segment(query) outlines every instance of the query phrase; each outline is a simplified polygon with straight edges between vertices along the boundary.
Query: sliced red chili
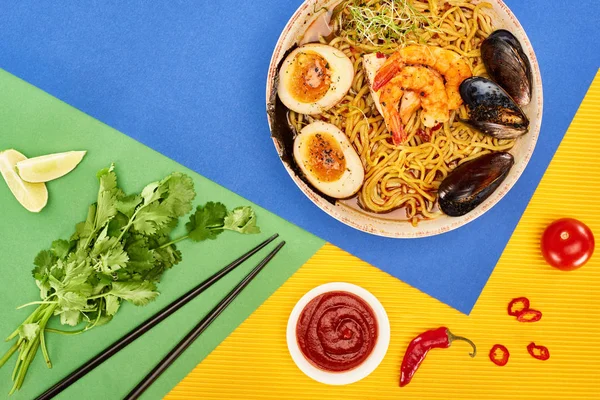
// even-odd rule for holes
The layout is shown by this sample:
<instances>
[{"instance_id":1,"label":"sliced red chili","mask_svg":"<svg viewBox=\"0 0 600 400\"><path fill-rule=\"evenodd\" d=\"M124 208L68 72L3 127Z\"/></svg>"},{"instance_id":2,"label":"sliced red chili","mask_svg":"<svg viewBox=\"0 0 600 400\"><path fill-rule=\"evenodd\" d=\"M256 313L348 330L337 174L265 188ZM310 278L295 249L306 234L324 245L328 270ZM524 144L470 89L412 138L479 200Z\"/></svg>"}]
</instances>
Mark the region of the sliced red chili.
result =
<instances>
[{"instance_id":1,"label":"sliced red chili","mask_svg":"<svg viewBox=\"0 0 600 400\"><path fill-rule=\"evenodd\" d=\"M440 129L443 125L442 123L439 123L437 124L430 129L434 132Z\"/></svg>"},{"instance_id":2,"label":"sliced red chili","mask_svg":"<svg viewBox=\"0 0 600 400\"><path fill-rule=\"evenodd\" d=\"M534 309L526 309L519 313L516 318L520 322L535 322L539 321L542 317L542 312Z\"/></svg>"},{"instance_id":3,"label":"sliced red chili","mask_svg":"<svg viewBox=\"0 0 600 400\"><path fill-rule=\"evenodd\" d=\"M527 309L529 309L530 303L529 299L525 297L521 297L517 298L513 298L508 305L508 314L512 316L517 316L523 311Z\"/></svg>"},{"instance_id":4,"label":"sliced red chili","mask_svg":"<svg viewBox=\"0 0 600 400\"><path fill-rule=\"evenodd\" d=\"M548 348L544 346L539 346L534 344L536 343L532 342L527 346L527 349L530 355L534 358L545 361L546 360L550 359L550 354Z\"/></svg>"},{"instance_id":5,"label":"sliced red chili","mask_svg":"<svg viewBox=\"0 0 600 400\"><path fill-rule=\"evenodd\" d=\"M425 130L419 128L415 134L421 138L423 142L430 142L431 138L428 132Z\"/></svg>"},{"instance_id":6,"label":"sliced red chili","mask_svg":"<svg viewBox=\"0 0 600 400\"><path fill-rule=\"evenodd\" d=\"M495 344L491 349L489 355L490 360L495 364L499 366L503 366L507 364L509 359L510 354L507 348L500 344Z\"/></svg>"},{"instance_id":7,"label":"sliced red chili","mask_svg":"<svg viewBox=\"0 0 600 400\"><path fill-rule=\"evenodd\" d=\"M381 52L377 52L376 55L377 58L385 58L385 55Z\"/></svg>"}]
</instances>

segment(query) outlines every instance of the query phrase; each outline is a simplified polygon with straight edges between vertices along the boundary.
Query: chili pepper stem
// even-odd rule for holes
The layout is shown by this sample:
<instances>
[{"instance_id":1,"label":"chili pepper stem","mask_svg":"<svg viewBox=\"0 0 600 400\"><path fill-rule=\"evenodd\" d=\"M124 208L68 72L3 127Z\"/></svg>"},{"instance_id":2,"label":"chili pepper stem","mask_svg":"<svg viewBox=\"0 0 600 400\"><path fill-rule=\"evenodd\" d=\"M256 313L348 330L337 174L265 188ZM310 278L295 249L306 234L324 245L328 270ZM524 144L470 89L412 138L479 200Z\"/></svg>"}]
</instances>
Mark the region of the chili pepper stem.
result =
<instances>
[{"instance_id":1,"label":"chili pepper stem","mask_svg":"<svg viewBox=\"0 0 600 400\"><path fill-rule=\"evenodd\" d=\"M447 329L448 340L450 344L454 341L457 340L464 341L471 345L473 349L474 350L468 354L473 358L476 356L477 351L476 346L473 341L465 337L455 335L448 330Z\"/></svg>"}]
</instances>

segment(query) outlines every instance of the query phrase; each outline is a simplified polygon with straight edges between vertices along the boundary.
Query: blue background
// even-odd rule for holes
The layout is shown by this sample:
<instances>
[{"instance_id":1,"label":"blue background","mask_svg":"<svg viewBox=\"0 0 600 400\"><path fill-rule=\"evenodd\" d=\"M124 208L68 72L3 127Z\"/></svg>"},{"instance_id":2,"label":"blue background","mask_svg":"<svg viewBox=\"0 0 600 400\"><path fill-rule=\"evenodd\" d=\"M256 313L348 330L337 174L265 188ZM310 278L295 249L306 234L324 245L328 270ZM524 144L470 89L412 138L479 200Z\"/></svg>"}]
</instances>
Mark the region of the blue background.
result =
<instances>
[{"instance_id":1,"label":"blue background","mask_svg":"<svg viewBox=\"0 0 600 400\"><path fill-rule=\"evenodd\" d=\"M502 201L482 217L459 230L431 238L415 240L384 239L356 231L325 215L303 195L288 176L274 150L265 116L265 83L271 53L286 22L300 4L301 0L209 1L79 1L24 2L3 0L0 4L0 66L12 73L243 196L350 252L465 313L470 312L563 136L600 64L599 0L527 0L506 0L507 4L521 21L536 51L542 74L545 98L542 131L534 156L521 179Z\"/></svg>"}]
</instances>

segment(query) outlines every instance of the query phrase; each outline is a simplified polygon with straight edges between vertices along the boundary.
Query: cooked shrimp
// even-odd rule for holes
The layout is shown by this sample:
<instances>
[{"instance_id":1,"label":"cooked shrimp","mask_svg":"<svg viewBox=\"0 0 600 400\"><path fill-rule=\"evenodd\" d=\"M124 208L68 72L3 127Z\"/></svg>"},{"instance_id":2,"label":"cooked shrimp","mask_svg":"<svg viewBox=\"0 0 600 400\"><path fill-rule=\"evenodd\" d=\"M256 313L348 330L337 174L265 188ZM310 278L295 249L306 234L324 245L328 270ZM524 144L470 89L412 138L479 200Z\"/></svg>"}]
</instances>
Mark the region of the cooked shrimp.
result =
<instances>
[{"instance_id":1,"label":"cooked shrimp","mask_svg":"<svg viewBox=\"0 0 600 400\"><path fill-rule=\"evenodd\" d=\"M448 106L450 110L457 109L462 103L462 99L459 92L459 87L463 80L472 76L472 71L468 63L456 52L438 47L423 45L411 45L397 51L389 57L380 69L375 77L373 85L373 89L377 91L393 78L405 65L419 65L431 67L442 75L445 80L445 86L449 101Z\"/></svg>"},{"instance_id":2,"label":"cooked shrimp","mask_svg":"<svg viewBox=\"0 0 600 400\"><path fill-rule=\"evenodd\" d=\"M441 76L427 67L419 66L406 66L398 71L396 75L378 91L379 96L383 111L383 117L392 135L393 142L397 145L403 143L407 137L399 110L400 103L405 93L413 92L412 99L417 98L423 110L421 117L426 127L432 127L440 123L446 122L449 118L448 97ZM410 108L414 107L414 103L411 103Z\"/></svg>"},{"instance_id":3,"label":"cooked shrimp","mask_svg":"<svg viewBox=\"0 0 600 400\"><path fill-rule=\"evenodd\" d=\"M410 91L406 91L403 96L400 104L400 108L399 113L403 124L408 124L409 120L413 113L421 107L421 101L419 96L417 93Z\"/></svg>"}]
</instances>

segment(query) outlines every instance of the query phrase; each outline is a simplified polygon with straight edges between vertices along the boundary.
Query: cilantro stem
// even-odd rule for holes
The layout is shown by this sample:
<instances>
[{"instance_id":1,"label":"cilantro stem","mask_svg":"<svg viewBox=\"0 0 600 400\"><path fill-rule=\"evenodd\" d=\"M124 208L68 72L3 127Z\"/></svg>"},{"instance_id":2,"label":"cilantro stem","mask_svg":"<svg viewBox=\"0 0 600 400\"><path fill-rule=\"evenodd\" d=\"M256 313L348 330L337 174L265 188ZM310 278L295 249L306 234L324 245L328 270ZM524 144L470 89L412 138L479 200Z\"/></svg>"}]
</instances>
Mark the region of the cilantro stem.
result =
<instances>
[{"instance_id":1,"label":"cilantro stem","mask_svg":"<svg viewBox=\"0 0 600 400\"><path fill-rule=\"evenodd\" d=\"M53 333L65 335L75 335L80 334L86 331L88 329L84 328L79 330L73 331L68 331L51 328L46 328L44 332Z\"/></svg>"},{"instance_id":2,"label":"cilantro stem","mask_svg":"<svg viewBox=\"0 0 600 400\"><path fill-rule=\"evenodd\" d=\"M160 246L156 249L160 249L165 248L171 245L186 239L190 236L189 235L185 235L178 238Z\"/></svg>"},{"instance_id":3,"label":"cilantro stem","mask_svg":"<svg viewBox=\"0 0 600 400\"><path fill-rule=\"evenodd\" d=\"M5 341L9 341L11 340L18 335L19 331L19 327L22 325L30 323L33 320L37 318L37 315L41 309L45 308L45 305L40 305L35 311L21 323L21 325L6 338Z\"/></svg>"},{"instance_id":4,"label":"cilantro stem","mask_svg":"<svg viewBox=\"0 0 600 400\"><path fill-rule=\"evenodd\" d=\"M10 396L17 390L21 387L30 364L36 354L40 339L38 335L28 347L26 355L19 369L18 375L13 387L9 393Z\"/></svg>"},{"instance_id":5,"label":"cilantro stem","mask_svg":"<svg viewBox=\"0 0 600 400\"><path fill-rule=\"evenodd\" d=\"M0 369L16 351L19 347L21 343L21 341L18 341L14 343L14 344L5 354L0 360Z\"/></svg>"},{"instance_id":6,"label":"cilantro stem","mask_svg":"<svg viewBox=\"0 0 600 400\"><path fill-rule=\"evenodd\" d=\"M91 300L105 297L106 295L110 294L110 290L109 292L103 293L93 296L87 297L87 300Z\"/></svg>"},{"instance_id":7,"label":"cilantro stem","mask_svg":"<svg viewBox=\"0 0 600 400\"><path fill-rule=\"evenodd\" d=\"M40 340L40 346L42 350L42 353L47 364L48 368L52 368L52 364L46 347L45 340L45 327L49 319L52 315L56 307L56 306L52 307L49 307L40 324L40 330L39 334Z\"/></svg>"},{"instance_id":8,"label":"cilantro stem","mask_svg":"<svg viewBox=\"0 0 600 400\"><path fill-rule=\"evenodd\" d=\"M143 205L138 207L133 214L129 220L127 224L123 229L123 230L118 237L116 242L114 243L120 243L122 238L124 235L126 233L133 223L138 213L148 205L149 204L145 204Z\"/></svg>"},{"instance_id":9,"label":"cilantro stem","mask_svg":"<svg viewBox=\"0 0 600 400\"><path fill-rule=\"evenodd\" d=\"M101 312L103 305L102 307L102 303L103 299L101 298L99 301L98 307L98 311L97 316L95 320L91 326L87 326L82 330L83 332L91 329L94 328L100 319L102 312Z\"/></svg>"},{"instance_id":10,"label":"cilantro stem","mask_svg":"<svg viewBox=\"0 0 600 400\"><path fill-rule=\"evenodd\" d=\"M11 378L12 381L15 381L16 376L22 361L21 362L21 357L20 357L23 352L26 345L24 342L22 342L19 349L19 355L15 364Z\"/></svg>"},{"instance_id":11,"label":"cilantro stem","mask_svg":"<svg viewBox=\"0 0 600 400\"><path fill-rule=\"evenodd\" d=\"M169 242L162 245L156 248L156 249L160 249L165 248L171 245L186 239L189 238L189 234L187 234ZM223 229L227 229L222 224L220 225L207 226L206 229L211 230Z\"/></svg>"},{"instance_id":12,"label":"cilantro stem","mask_svg":"<svg viewBox=\"0 0 600 400\"><path fill-rule=\"evenodd\" d=\"M19 309L32 305L41 304L39 305L50 304L58 304L58 301L36 301L28 303L27 303L20 306L15 309Z\"/></svg>"}]
</instances>

